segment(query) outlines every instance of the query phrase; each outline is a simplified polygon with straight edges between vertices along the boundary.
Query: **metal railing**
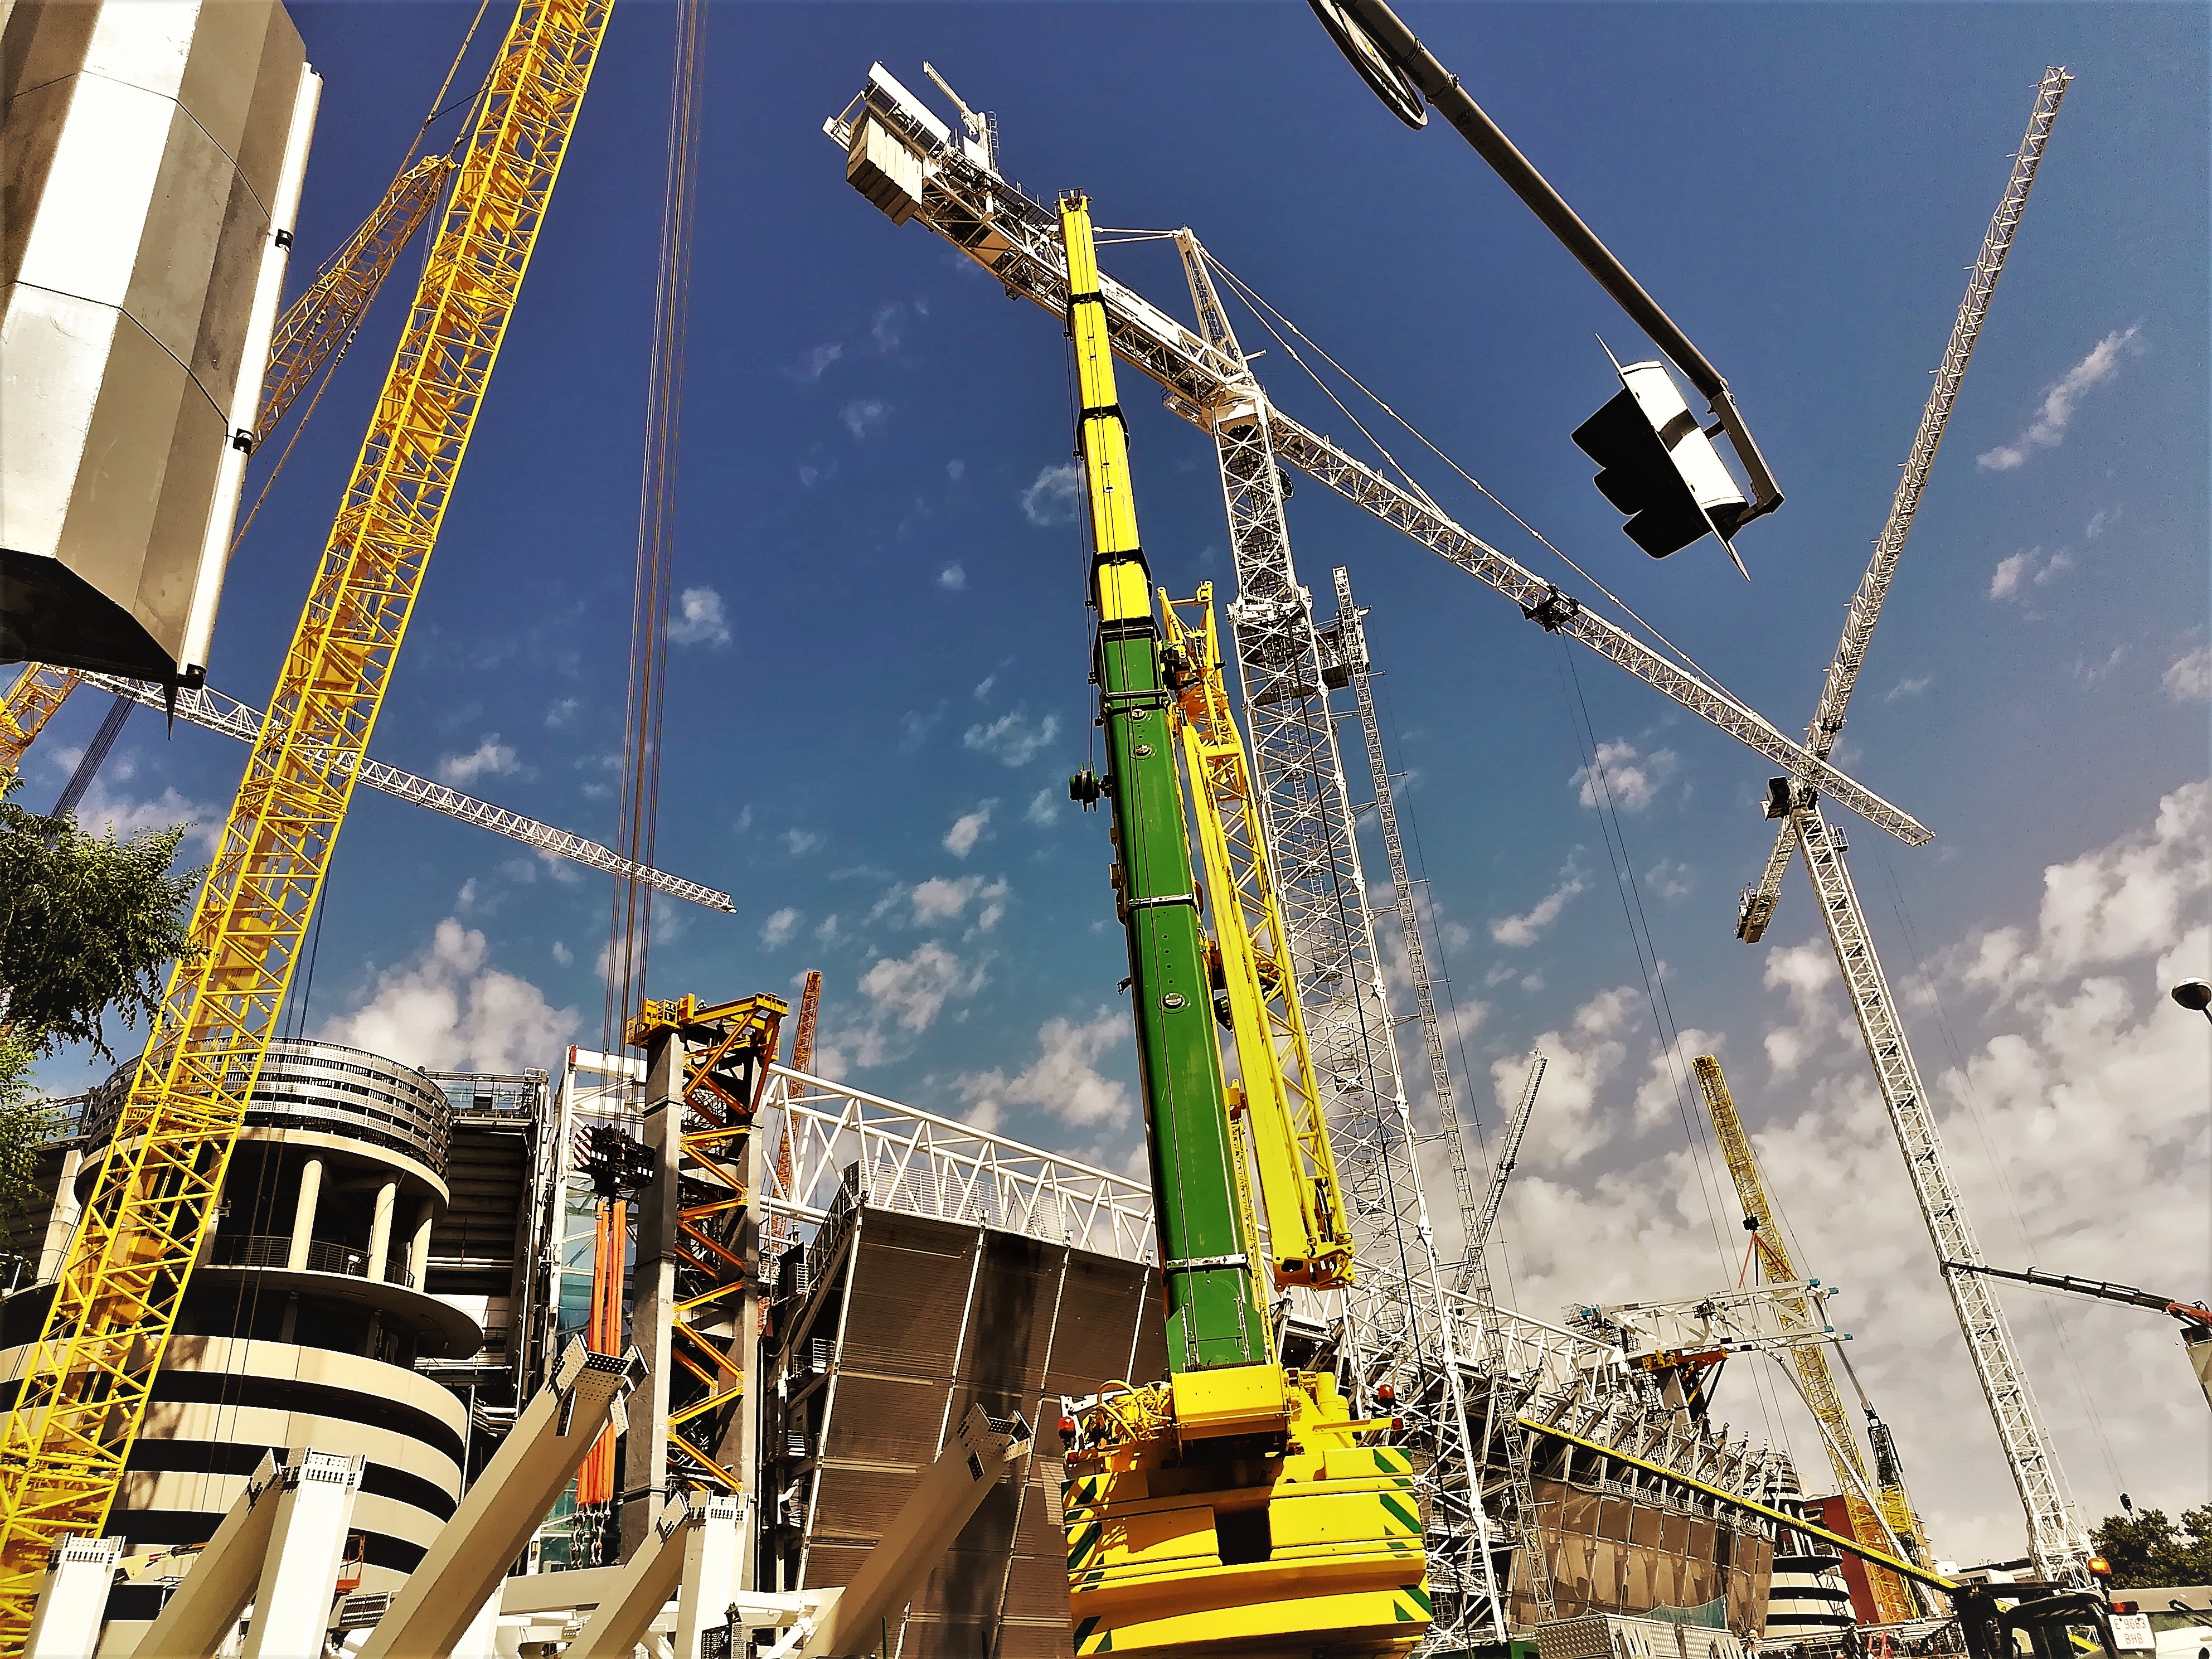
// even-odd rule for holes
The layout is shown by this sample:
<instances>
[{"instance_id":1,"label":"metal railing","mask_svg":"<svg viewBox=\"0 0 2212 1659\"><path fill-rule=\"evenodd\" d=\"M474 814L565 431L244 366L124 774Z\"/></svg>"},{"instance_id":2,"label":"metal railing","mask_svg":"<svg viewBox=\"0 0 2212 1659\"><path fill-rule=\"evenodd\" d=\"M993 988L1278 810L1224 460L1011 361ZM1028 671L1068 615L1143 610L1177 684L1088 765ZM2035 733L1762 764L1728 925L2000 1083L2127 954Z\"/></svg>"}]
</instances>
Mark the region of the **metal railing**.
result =
<instances>
[{"instance_id":1,"label":"metal railing","mask_svg":"<svg viewBox=\"0 0 2212 1659\"><path fill-rule=\"evenodd\" d=\"M216 1235L210 1260L216 1266L282 1269L289 1266L292 1242L287 1235ZM310 1241L305 1264L307 1270L364 1279L370 1277L368 1252L364 1249L320 1240ZM411 1289L417 1288L404 1254L395 1253L387 1258L382 1281Z\"/></svg>"}]
</instances>

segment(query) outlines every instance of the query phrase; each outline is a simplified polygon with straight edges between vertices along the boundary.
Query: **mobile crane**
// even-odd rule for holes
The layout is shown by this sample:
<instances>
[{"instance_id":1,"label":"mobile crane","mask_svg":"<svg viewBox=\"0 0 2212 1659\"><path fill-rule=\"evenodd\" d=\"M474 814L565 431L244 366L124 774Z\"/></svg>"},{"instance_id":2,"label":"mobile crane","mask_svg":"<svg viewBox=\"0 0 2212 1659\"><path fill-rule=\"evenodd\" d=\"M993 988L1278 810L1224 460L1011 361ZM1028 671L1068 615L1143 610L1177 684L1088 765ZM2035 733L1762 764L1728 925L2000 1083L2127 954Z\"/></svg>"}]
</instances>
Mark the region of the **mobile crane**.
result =
<instances>
[{"instance_id":1,"label":"mobile crane","mask_svg":"<svg viewBox=\"0 0 2212 1659\"><path fill-rule=\"evenodd\" d=\"M1075 1654L1096 1654L1376 1655L1408 1652L1431 1622L1421 1534L1407 1453L1358 1442L1389 1419L1355 1421L1332 1373L1287 1370L1277 1359L1258 1277L1259 1242L1216 1031L1212 981L1176 754L1179 696L1199 677L1182 652L1168 659L1138 526L1088 201L1074 193L1058 204L1079 394L1079 434L1092 541L1091 600L1099 612L1092 668L1108 758L1104 777L1087 769L1071 779L1071 796L1085 807L1109 803L1116 908L1127 936L1166 1318L1168 1377L1140 1387L1117 1382L1061 1419L1069 1472L1064 1503ZM1270 1212L1271 1231L1281 1237L1304 1224ZM1326 1165L1312 1178L1333 1187Z\"/></svg>"},{"instance_id":2,"label":"mobile crane","mask_svg":"<svg viewBox=\"0 0 2212 1659\"><path fill-rule=\"evenodd\" d=\"M1954 1261L1944 1265L1957 1271L2014 1280L2043 1288L2152 1310L2170 1316L2180 1322L2183 1342L2209 1404L2212 1406L2212 1306L2169 1297L2128 1285L2044 1272L2032 1267L2024 1272L1994 1267L1984 1263Z\"/></svg>"}]
</instances>

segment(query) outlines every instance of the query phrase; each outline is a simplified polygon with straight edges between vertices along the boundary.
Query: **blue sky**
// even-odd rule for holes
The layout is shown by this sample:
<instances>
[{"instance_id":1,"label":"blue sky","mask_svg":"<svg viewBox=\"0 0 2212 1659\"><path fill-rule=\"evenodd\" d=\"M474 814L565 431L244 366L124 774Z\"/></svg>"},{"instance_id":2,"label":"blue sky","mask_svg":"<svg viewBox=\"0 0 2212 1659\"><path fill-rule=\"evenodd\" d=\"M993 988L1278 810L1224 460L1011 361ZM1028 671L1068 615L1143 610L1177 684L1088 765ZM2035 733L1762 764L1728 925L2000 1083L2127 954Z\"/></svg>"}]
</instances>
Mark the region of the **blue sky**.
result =
<instances>
[{"instance_id":1,"label":"blue sky","mask_svg":"<svg viewBox=\"0 0 2212 1659\"><path fill-rule=\"evenodd\" d=\"M1085 752L1087 621L1065 492L1051 488L1070 448L1064 341L919 228L896 228L844 184L820 129L879 58L909 83L929 60L1001 123L1005 170L1039 196L1080 186L1103 225L1194 228L1218 254L1442 447L1784 729L1801 729L2046 62L2071 66L2071 91L1923 507L1838 758L1938 832L1917 852L1853 825L1856 866L1991 1256L2196 1294L2207 1288L2207 1033L2160 999L2171 978L2206 970L2206 16L2183 6L1429 5L1406 15L1729 378L1789 497L1741 545L1748 586L1711 544L1645 560L1567 441L1615 386L1594 334L1626 358L1643 343L1594 285L1442 124L1401 128L1364 89L1299 4L719 4L712 9L676 580L691 592L672 653L659 861L729 890L734 919L663 903L654 994L740 994L825 974L827 1062L902 1098L1129 1162L1139 1136L1101 823L1061 799ZM1691 1151L1597 815L1583 799L1578 724L1589 714L1650 930L1690 1048L1718 1044L1811 1270L1844 1284L1860 1375L1897 1431L1940 1550L1968 1561L2018 1551L2019 1518L1800 877L1757 949L1731 934L1770 836L1753 805L1770 769L1597 659L1310 484L1291 508L1302 574L1325 592L1332 564L1349 566L1385 682L1387 736L1432 884L1435 939L1454 977L1456 1060L1494 1128L1493 1073L1542 1040L1555 1059L1509 1217L1515 1289L1528 1310L1693 1292L1734 1277L1726 1173ZM564 827L611 840L672 10L632 3L618 12L372 752ZM607 892L517 848L365 792L356 802L330 887L307 1027L435 1064L554 1065L562 1044L598 1042ZM2006 1296L2083 1510L2204 1502L2212 1480L2205 1419L2170 1329L2154 1316ZM434 91L469 10L432 5L301 5L296 15L327 82L299 244L306 264L374 203ZM271 682L398 322L396 292L364 331L233 567L211 678L258 703ZM1212 457L1200 437L1127 385L1146 541L1162 580L1230 579ZM242 755L140 716L88 805L88 816L219 822ZM1723 1413L1755 1437L1785 1440L1817 1471L1817 1442L1771 1382L1723 1385ZM1546 574L1565 574L1438 465L1413 470L1471 527ZM1156 245L1109 250L1108 267L1172 312L1188 311L1173 258ZM72 704L32 765L32 796L57 787L100 710ZM1347 422L1275 351L1262 378L1291 412L1340 438ZM46 1075L81 1087L88 1061L64 1056Z\"/></svg>"}]
</instances>

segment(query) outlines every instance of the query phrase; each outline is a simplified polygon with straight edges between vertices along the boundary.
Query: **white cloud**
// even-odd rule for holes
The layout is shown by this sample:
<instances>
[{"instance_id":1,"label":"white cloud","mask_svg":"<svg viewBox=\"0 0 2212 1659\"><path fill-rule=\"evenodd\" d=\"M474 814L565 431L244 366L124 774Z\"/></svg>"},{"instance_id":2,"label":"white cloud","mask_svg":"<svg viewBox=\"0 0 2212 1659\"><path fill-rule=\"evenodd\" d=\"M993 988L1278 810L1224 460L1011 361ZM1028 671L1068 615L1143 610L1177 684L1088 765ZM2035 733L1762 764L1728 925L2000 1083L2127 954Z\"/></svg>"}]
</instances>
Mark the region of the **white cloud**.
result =
<instances>
[{"instance_id":1,"label":"white cloud","mask_svg":"<svg viewBox=\"0 0 2212 1659\"><path fill-rule=\"evenodd\" d=\"M1614 809L1634 813L1649 808L1677 768L1678 758L1672 750L1659 748L1642 756L1633 744L1625 739L1601 742L1596 750L1596 768L1579 767L1569 780L1583 807L1596 807L1608 795Z\"/></svg>"},{"instance_id":2,"label":"white cloud","mask_svg":"<svg viewBox=\"0 0 2212 1659\"><path fill-rule=\"evenodd\" d=\"M2095 540L2123 516L2124 508L2113 507L2095 512L2085 527L2084 540Z\"/></svg>"},{"instance_id":3,"label":"white cloud","mask_svg":"<svg viewBox=\"0 0 2212 1659\"><path fill-rule=\"evenodd\" d=\"M1984 470L2004 471L2022 466L2034 449L2057 447L2072 417L2078 396L2086 390L2114 376L2123 351L2142 349L2135 344L2140 325L2132 325L2124 331L2106 335L2084 358L2045 391L2044 398L2032 423L2016 441L1981 453L1977 461Z\"/></svg>"},{"instance_id":4,"label":"white cloud","mask_svg":"<svg viewBox=\"0 0 2212 1659\"><path fill-rule=\"evenodd\" d=\"M937 579L937 585L948 591L956 592L963 591L968 584L964 568L957 561L949 563L941 569Z\"/></svg>"},{"instance_id":5,"label":"white cloud","mask_svg":"<svg viewBox=\"0 0 2212 1659\"><path fill-rule=\"evenodd\" d=\"M884 422L889 412L889 406L880 400L873 398L855 398L847 402L840 410L840 418L855 441L861 440Z\"/></svg>"},{"instance_id":6,"label":"white cloud","mask_svg":"<svg viewBox=\"0 0 2212 1659\"><path fill-rule=\"evenodd\" d=\"M1020 492L1019 501L1025 517L1033 526L1046 527L1073 521L1082 481L1080 464L1073 461L1042 468L1032 483Z\"/></svg>"},{"instance_id":7,"label":"white cloud","mask_svg":"<svg viewBox=\"0 0 2212 1659\"><path fill-rule=\"evenodd\" d=\"M794 827L786 831L783 837L789 851L793 856L802 856L819 848L823 843L823 837L817 833L808 830Z\"/></svg>"},{"instance_id":8,"label":"white cloud","mask_svg":"<svg viewBox=\"0 0 2212 1659\"><path fill-rule=\"evenodd\" d=\"M1678 860L1662 859L1647 872L1645 882L1660 898L1672 900L1685 896L1693 890L1694 876L1690 867Z\"/></svg>"},{"instance_id":9,"label":"white cloud","mask_svg":"<svg viewBox=\"0 0 2212 1659\"><path fill-rule=\"evenodd\" d=\"M181 823L188 825L179 846L179 859L185 857L187 848L201 859L211 859L217 847L227 815L224 808L190 801L172 787L165 787L161 795L152 799L135 799L112 787L129 781L136 768L126 757L114 757L92 780L73 814L78 827L85 832L125 839L140 830L167 830ZM76 761L73 757L65 769L65 775L74 774Z\"/></svg>"},{"instance_id":10,"label":"white cloud","mask_svg":"<svg viewBox=\"0 0 2212 1659\"><path fill-rule=\"evenodd\" d=\"M997 802L994 799L982 801L973 810L958 817L943 838L942 847L956 857L964 859L983 836L988 826Z\"/></svg>"},{"instance_id":11,"label":"white cloud","mask_svg":"<svg viewBox=\"0 0 2212 1659\"><path fill-rule=\"evenodd\" d=\"M969 1074L957 1079L954 1088L970 1105L969 1121L996 1128L1007 1108L1028 1106L1070 1127L1117 1127L1131 1121L1134 1102L1125 1084L1102 1073L1096 1064L1104 1054L1132 1046L1131 1022L1118 1010L1101 1006L1091 1020L1079 1024L1058 1016L1045 1022L1038 1032L1039 1057L1011 1079L1000 1070Z\"/></svg>"},{"instance_id":12,"label":"white cloud","mask_svg":"<svg viewBox=\"0 0 2212 1659\"><path fill-rule=\"evenodd\" d=\"M2012 997L2082 971L2166 951L2201 921L2212 875L2203 856L2208 831L2212 831L2212 784L2196 781L2163 797L2149 831L2122 839L2071 861L2046 867L2035 938L2031 942L2019 927L2002 927L1980 933L1966 944L1961 971L1966 981Z\"/></svg>"},{"instance_id":13,"label":"white cloud","mask_svg":"<svg viewBox=\"0 0 2212 1659\"><path fill-rule=\"evenodd\" d=\"M1060 803L1065 797L1065 791L1047 785L1031 799L1024 814L1025 821L1039 827L1048 827L1055 823L1059 815Z\"/></svg>"},{"instance_id":14,"label":"white cloud","mask_svg":"<svg viewBox=\"0 0 2212 1659\"><path fill-rule=\"evenodd\" d=\"M678 600L678 616L669 624L667 635L670 642L681 646L706 644L717 648L728 646L732 638L721 596L712 586L702 586L683 589Z\"/></svg>"},{"instance_id":15,"label":"white cloud","mask_svg":"<svg viewBox=\"0 0 2212 1659\"><path fill-rule=\"evenodd\" d=\"M441 782L458 787L473 784L480 776L511 774L518 769L517 751L512 747L500 744L496 732L487 734L474 751L465 755L442 755L436 764L436 775Z\"/></svg>"},{"instance_id":16,"label":"white cloud","mask_svg":"<svg viewBox=\"0 0 2212 1659\"><path fill-rule=\"evenodd\" d=\"M919 748L947 712L947 704L941 700L935 708L927 711L906 710L900 717L901 736L898 746L902 752L911 752Z\"/></svg>"},{"instance_id":17,"label":"white cloud","mask_svg":"<svg viewBox=\"0 0 2212 1659\"><path fill-rule=\"evenodd\" d=\"M1933 678L1931 674L1917 678L1903 678L1886 694L1886 701L1894 702L1902 699L1919 696L1932 684Z\"/></svg>"},{"instance_id":18,"label":"white cloud","mask_svg":"<svg viewBox=\"0 0 2212 1659\"><path fill-rule=\"evenodd\" d=\"M556 940L552 945L550 953L556 964L564 967L572 965L574 958L573 952L564 942Z\"/></svg>"},{"instance_id":19,"label":"white cloud","mask_svg":"<svg viewBox=\"0 0 2212 1659\"><path fill-rule=\"evenodd\" d=\"M537 987L517 976L486 966L489 952L484 935L450 916L439 923L430 941L411 963L382 972L365 1004L324 1023L317 1036L422 1067L510 1072L529 1067L552 1067L579 1026L574 1009L550 1007Z\"/></svg>"},{"instance_id":20,"label":"white cloud","mask_svg":"<svg viewBox=\"0 0 2212 1659\"><path fill-rule=\"evenodd\" d=\"M989 933L1002 917L1010 885L1003 877L991 881L972 873L957 878L932 878L919 884L902 895L910 902L915 926L927 927L960 918L971 902L979 905L973 932Z\"/></svg>"},{"instance_id":21,"label":"white cloud","mask_svg":"<svg viewBox=\"0 0 2212 1659\"><path fill-rule=\"evenodd\" d=\"M574 697L556 700L549 706L544 722L548 729L558 730L566 728L571 724L580 705L580 700Z\"/></svg>"},{"instance_id":22,"label":"white cloud","mask_svg":"<svg viewBox=\"0 0 2212 1659\"><path fill-rule=\"evenodd\" d=\"M882 1064L909 1050L912 1040L933 1026L949 1001L970 996L984 984L987 974L981 963L969 965L939 943L930 940L905 957L878 958L857 982L868 1006L860 1023L837 1034L835 1049L840 1060L865 1066Z\"/></svg>"},{"instance_id":23,"label":"white cloud","mask_svg":"<svg viewBox=\"0 0 2212 1659\"><path fill-rule=\"evenodd\" d=\"M1916 1019L1918 1056L1954 1177L1990 1260L2142 1283L2143 1261L2203 1262L2207 1249L2205 1095L2212 1032L2165 997L2166 984L2212 969L2203 848L2212 817L2212 787L2198 784L2171 793L2138 830L2051 867L2039 914L1936 946L1930 976L1942 989L1944 1020ZM1729 1051L1777 1026L1801 1033L1804 1048L1786 1076L1739 1065L1729 1079L1802 1271L1844 1288L1835 1311L1859 1378L1893 1431L1939 1554L1964 1561L2021 1554L2021 1513L1825 937L1808 918L1811 938L1770 966L1764 1018L1723 1047L1718 1032L1685 1032L1686 1043ZM1742 1240L1726 1170L1685 1144L1632 988L1542 1040L1552 1062L1502 1224L1510 1300L1538 1316L1597 1301L1691 1297L1735 1282ZM2112 1482L2172 1513L2202 1501L2207 1422L2172 1324L2132 1310L1998 1285L2025 1370L2034 1381L2045 1423L2092 1519L2111 1508ZM1760 1361L1736 1361L1720 1387L1717 1411L1735 1434L1796 1448L1802 1469L1818 1437L1790 1389ZM1496 1066L1501 1112L1518 1089L1524 1065L1517 1054Z\"/></svg>"},{"instance_id":24,"label":"white cloud","mask_svg":"<svg viewBox=\"0 0 2212 1659\"><path fill-rule=\"evenodd\" d=\"M2202 702L2212 699L2212 647L2201 647L2176 660L2162 675L2162 684L2167 696L2177 702Z\"/></svg>"},{"instance_id":25,"label":"white cloud","mask_svg":"<svg viewBox=\"0 0 2212 1659\"><path fill-rule=\"evenodd\" d=\"M2021 551L2001 560L1993 571L1990 590L1991 599L2010 598L2021 600L2027 597L2022 584L2042 587L2074 566L2072 554L2063 548L2046 556L2040 546Z\"/></svg>"},{"instance_id":26,"label":"white cloud","mask_svg":"<svg viewBox=\"0 0 2212 1659\"><path fill-rule=\"evenodd\" d=\"M1027 716L1024 704L988 723L971 726L963 736L966 748L991 755L1010 768L1025 765L1047 749L1057 735L1059 726L1057 715L1048 713L1034 723Z\"/></svg>"},{"instance_id":27,"label":"white cloud","mask_svg":"<svg viewBox=\"0 0 2212 1659\"><path fill-rule=\"evenodd\" d=\"M1587 883L1578 866L1572 860L1561 871L1559 884L1528 911L1522 915L1493 919L1489 925L1493 941L1514 949L1534 944L1557 919L1566 903L1586 889Z\"/></svg>"},{"instance_id":28,"label":"white cloud","mask_svg":"<svg viewBox=\"0 0 2212 1659\"><path fill-rule=\"evenodd\" d=\"M2129 647L2124 643L2115 647L2101 662L2093 664L2085 657L2077 657L2071 672L2075 678L2086 688L2093 688L2109 677L2126 659L2129 653Z\"/></svg>"},{"instance_id":29,"label":"white cloud","mask_svg":"<svg viewBox=\"0 0 2212 1659\"><path fill-rule=\"evenodd\" d=\"M957 458L948 461L946 465L946 473L949 482L958 483L963 478L966 468L965 461Z\"/></svg>"},{"instance_id":30,"label":"white cloud","mask_svg":"<svg viewBox=\"0 0 2212 1659\"><path fill-rule=\"evenodd\" d=\"M780 947L789 940L797 931L800 920L800 914L795 908L785 907L774 911L767 919L761 930L760 936L763 945L770 948Z\"/></svg>"},{"instance_id":31,"label":"white cloud","mask_svg":"<svg viewBox=\"0 0 2212 1659\"><path fill-rule=\"evenodd\" d=\"M878 308L872 320L870 332L879 355L888 355L896 350L902 342L903 325L908 309L903 303L895 301Z\"/></svg>"},{"instance_id":32,"label":"white cloud","mask_svg":"<svg viewBox=\"0 0 2212 1659\"><path fill-rule=\"evenodd\" d=\"M825 372L843 356L843 346L836 342L812 346L801 366L789 372L792 377L804 384L817 383Z\"/></svg>"}]
</instances>

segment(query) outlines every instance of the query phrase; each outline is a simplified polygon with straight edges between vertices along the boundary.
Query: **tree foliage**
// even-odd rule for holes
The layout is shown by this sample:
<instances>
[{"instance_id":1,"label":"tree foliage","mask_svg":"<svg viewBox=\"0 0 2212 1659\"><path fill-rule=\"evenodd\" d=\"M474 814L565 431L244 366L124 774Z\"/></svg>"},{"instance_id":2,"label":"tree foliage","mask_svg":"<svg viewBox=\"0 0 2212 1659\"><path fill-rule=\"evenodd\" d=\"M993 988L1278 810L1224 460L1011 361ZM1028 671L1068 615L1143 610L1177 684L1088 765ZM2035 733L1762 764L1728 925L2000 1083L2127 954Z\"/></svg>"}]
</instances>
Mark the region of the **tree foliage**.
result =
<instances>
[{"instance_id":1,"label":"tree foliage","mask_svg":"<svg viewBox=\"0 0 2212 1659\"><path fill-rule=\"evenodd\" d=\"M0 1031L0 1239L14 1237L43 1198L36 1179L39 1146L56 1132L58 1115L33 1088L30 1076L33 1054L27 1042Z\"/></svg>"},{"instance_id":2,"label":"tree foliage","mask_svg":"<svg viewBox=\"0 0 2212 1659\"><path fill-rule=\"evenodd\" d=\"M103 1016L112 1010L137 1024L149 1022L162 1000L162 969L186 950L190 902L199 872L169 873L185 826L137 831L126 838L86 834L69 817L50 817L27 811L0 795L0 1032L35 1054L81 1041L112 1060L102 1028Z\"/></svg>"},{"instance_id":3,"label":"tree foliage","mask_svg":"<svg viewBox=\"0 0 2212 1659\"><path fill-rule=\"evenodd\" d=\"M2112 1568L2112 1583L2114 1589L2212 1584L2212 1504L2183 1511L2178 1527L2161 1509L2145 1509L2106 1517L2092 1534L2095 1547Z\"/></svg>"}]
</instances>

